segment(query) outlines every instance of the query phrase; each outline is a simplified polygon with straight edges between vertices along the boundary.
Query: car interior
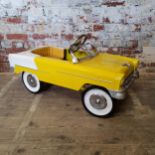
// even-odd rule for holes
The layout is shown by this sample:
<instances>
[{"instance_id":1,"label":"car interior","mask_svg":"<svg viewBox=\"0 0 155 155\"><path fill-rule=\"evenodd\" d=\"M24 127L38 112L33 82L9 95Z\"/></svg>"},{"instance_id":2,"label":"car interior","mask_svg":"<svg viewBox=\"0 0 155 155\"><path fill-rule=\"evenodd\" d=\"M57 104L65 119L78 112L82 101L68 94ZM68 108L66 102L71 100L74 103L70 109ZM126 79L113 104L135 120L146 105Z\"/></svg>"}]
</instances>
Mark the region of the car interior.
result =
<instances>
[{"instance_id":1,"label":"car interior","mask_svg":"<svg viewBox=\"0 0 155 155\"><path fill-rule=\"evenodd\" d=\"M34 54L35 54L45 57L49 57L59 59L65 60L66 54L65 55L66 51L66 50L62 48L50 47L41 47L43 48L36 49L31 52Z\"/></svg>"}]
</instances>

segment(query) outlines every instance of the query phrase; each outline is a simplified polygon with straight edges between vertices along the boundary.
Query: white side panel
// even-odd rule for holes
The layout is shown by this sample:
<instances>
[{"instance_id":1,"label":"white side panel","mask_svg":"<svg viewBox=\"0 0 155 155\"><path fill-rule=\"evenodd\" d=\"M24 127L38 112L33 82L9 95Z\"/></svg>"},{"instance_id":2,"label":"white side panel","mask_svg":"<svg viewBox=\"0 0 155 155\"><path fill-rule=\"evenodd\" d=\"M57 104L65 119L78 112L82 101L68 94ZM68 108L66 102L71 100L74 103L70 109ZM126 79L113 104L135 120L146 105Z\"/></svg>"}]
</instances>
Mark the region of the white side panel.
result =
<instances>
[{"instance_id":1,"label":"white side panel","mask_svg":"<svg viewBox=\"0 0 155 155\"><path fill-rule=\"evenodd\" d=\"M15 65L16 65L20 66L25 67L36 70L38 69L36 65L34 60L36 56L37 57L39 56L32 53L30 52L32 51L27 51L25 52L24 52L16 54L9 54L9 59L10 67L15 67Z\"/></svg>"}]
</instances>

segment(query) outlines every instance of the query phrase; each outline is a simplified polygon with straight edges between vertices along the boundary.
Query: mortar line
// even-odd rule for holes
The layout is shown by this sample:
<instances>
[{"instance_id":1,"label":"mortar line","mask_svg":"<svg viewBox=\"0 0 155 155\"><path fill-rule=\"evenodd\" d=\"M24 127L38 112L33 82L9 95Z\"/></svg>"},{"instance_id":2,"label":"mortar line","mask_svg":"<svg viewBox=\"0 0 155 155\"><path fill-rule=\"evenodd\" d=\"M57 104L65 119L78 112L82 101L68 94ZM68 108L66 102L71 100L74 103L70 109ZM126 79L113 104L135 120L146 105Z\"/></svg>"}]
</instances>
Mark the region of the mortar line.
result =
<instances>
[{"instance_id":1,"label":"mortar line","mask_svg":"<svg viewBox=\"0 0 155 155\"><path fill-rule=\"evenodd\" d=\"M4 96L5 94L9 89L12 84L16 81L17 77L14 76L10 81L9 79L9 81L0 91L0 98Z\"/></svg>"},{"instance_id":2,"label":"mortar line","mask_svg":"<svg viewBox=\"0 0 155 155\"><path fill-rule=\"evenodd\" d=\"M7 155L11 155L15 154L18 147L21 142L21 141L24 136L26 132L26 130L32 118L32 117L36 110L40 102L42 95L37 95L33 100L31 105L28 111L24 117L23 122L22 120L21 124L17 130L17 131L8 150L8 151Z\"/></svg>"}]
</instances>

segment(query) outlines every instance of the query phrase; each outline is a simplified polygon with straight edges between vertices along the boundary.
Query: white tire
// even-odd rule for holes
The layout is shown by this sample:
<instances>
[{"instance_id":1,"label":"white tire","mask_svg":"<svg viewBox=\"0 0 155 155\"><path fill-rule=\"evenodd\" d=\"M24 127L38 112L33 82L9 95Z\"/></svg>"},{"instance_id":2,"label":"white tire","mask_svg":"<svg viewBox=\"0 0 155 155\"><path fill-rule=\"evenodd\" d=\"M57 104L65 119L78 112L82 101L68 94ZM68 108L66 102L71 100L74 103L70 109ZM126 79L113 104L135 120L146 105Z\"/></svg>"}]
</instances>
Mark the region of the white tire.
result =
<instances>
[{"instance_id":1,"label":"white tire","mask_svg":"<svg viewBox=\"0 0 155 155\"><path fill-rule=\"evenodd\" d=\"M36 75L26 72L25 71L22 75L22 79L25 86L30 92L34 93L38 93L41 89L41 83Z\"/></svg>"},{"instance_id":2,"label":"white tire","mask_svg":"<svg viewBox=\"0 0 155 155\"><path fill-rule=\"evenodd\" d=\"M112 112L113 108L113 102L109 94L105 91L99 88L92 88L88 90L83 94L83 104L86 110L90 113L98 117L102 117L107 116Z\"/></svg>"}]
</instances>

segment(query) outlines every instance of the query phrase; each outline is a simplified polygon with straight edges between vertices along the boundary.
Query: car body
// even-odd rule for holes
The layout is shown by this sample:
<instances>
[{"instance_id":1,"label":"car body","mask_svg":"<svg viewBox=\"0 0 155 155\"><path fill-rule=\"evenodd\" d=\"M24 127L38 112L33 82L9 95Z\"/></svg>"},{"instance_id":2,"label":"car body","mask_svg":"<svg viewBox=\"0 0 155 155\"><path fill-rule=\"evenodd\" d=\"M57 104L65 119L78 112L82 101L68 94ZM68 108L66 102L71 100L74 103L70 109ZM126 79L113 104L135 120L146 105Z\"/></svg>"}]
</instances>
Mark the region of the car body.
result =
<instances>
[{"instance_id":1,"label":"car body","mask_svg":"<svg viewBox=\"0 0 155 155\"><path fill-rule=\"evenodd\" d=\"M64 49L53 47L43 47L16 54L10 54L9 57L10 66L14 68L15 73L29 73L36 76L41 82L46 83L52 84L60 86L78 91L84 91L89 89L93 87L97 88L101 88L107 92L111 98L120 99L124 99L125 97L126 91L132 83L134 79L138 77L138 73L137 69L139 64L139 60L134 58L130 58L122 56L104 53L96 53L90 56L84 51L77 50L74 56L72 56L68 49ZM81 59L81 61L77 63L73 63L73 58L75 56ZM34 93L36 92L30 91Z\"/></svg>"}]
</instances>

